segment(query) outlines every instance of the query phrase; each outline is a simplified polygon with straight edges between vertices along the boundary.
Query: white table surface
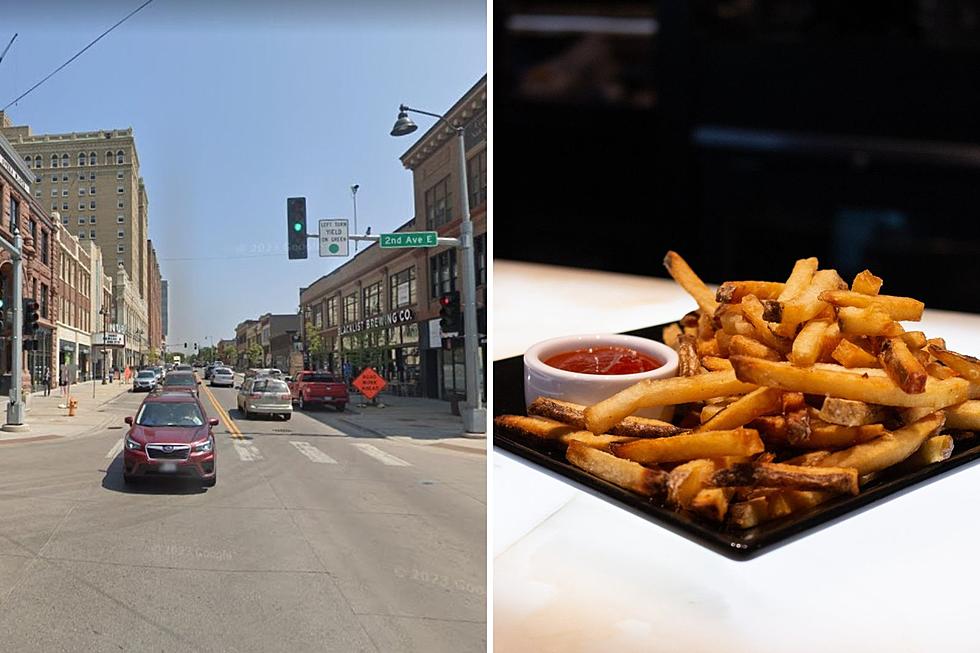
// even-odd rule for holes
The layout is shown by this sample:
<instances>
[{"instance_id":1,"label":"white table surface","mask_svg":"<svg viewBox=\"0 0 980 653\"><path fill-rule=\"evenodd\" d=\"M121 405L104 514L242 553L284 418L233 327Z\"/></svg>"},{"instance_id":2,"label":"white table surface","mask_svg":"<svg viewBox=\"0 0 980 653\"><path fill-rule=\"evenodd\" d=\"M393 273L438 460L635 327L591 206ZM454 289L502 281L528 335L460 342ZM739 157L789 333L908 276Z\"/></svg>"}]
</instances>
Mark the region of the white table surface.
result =
<instances>
[{"instance_id":1,"label":"white table surface","mask_svg":"<svg viewBox=\"0 0 980 653\"><path fill-rule=\"evenodd\" d=\"M980 651L980 599L976 591L980 572L980 466L960 471L750 561L735 562L548 476L503 451L493 451L494 641L495 651L650 651L719 652ZM518 355L538 340L575 333L624 331L677 319L696 305L672 281L498 260L494 264L494 360ZM918 327L930 337L944 337L952 350L980 354L980 315L927 310ZM901 295L901 289L886 286L885 291Z\"/></svg>"}]
</instances>

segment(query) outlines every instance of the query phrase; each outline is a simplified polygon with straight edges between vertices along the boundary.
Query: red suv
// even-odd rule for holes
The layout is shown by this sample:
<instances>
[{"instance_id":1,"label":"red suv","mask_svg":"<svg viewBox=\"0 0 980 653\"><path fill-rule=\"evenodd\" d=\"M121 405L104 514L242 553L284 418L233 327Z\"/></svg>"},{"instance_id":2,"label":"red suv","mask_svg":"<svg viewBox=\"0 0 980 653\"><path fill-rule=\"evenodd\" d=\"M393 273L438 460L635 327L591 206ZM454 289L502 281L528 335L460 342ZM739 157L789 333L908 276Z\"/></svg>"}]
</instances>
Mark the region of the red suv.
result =
<instances>
[{"instance_id":1,"label":"red suv","mask_svg":"<svg viewBox=\"0 0 980 653\"><path fill-rule=\"evenodd\" d=\"M149 396L142 402L135 418L127 416L124 421L131 426L124 439L124 481L129 484L144 476L180 476L196 478L209 488L216 484L216 467L215 442L212 427L218 424L218 418L207 418L202 405L195 395L184 392L164 392Z\"/></svg>"}]
</instances>

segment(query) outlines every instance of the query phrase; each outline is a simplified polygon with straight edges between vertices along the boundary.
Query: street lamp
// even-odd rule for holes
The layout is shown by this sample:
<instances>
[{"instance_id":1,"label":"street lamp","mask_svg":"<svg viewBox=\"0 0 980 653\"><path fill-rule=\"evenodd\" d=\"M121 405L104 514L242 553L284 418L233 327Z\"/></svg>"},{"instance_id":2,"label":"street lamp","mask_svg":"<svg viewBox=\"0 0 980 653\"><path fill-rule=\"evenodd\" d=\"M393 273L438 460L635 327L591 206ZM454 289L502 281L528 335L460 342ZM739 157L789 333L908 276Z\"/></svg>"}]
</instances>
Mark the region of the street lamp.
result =
<instances>
[{"instance_id":1,"label":"street lamp","mask_svg":"<svg viewBox=\"0 0 980 653\"><path fill-rule=\"evenodd\" d=\"M141 367L143 363L142 358L142 342L143 331L140 327L136 332L138 350L137 367Z\"/></svg>"},{"instance_id":2,"label":"street lamp","mask_svg":"<svg viewBox=\"0 0 980 653\"><path fill-rule=\"evenodd\" d=\"M357 227L357 204L356 200L357 192L359 188L359 184L355 184L350 187L352 195L353 207L353 211L354 233L359 233ZM359 241L355 241L355 251L358 251Z\"/></svg>"},{"instance_id":3,"label":"street lamp","mask_svg":"<svg viewBox=\"0 0 980 653\"><path fill-rule=\"evenodd\" d=\"M462 261L464 340L467 404L463 411L464 427L467 432L486 433L486 412L483 402L482 376L479 369L481 358L479 354L476 302L475 264L473 251L473 230L469 205L464 136L464 126L451 124L443 115L412 108L402 104L390 134L397 137L414 133L418 128L408 115L408 111L439 119L456 132L459 164L458 172L462 215L460 230L460 249Z\"/></svg>"},{"instance_id":4,"label":"street lamp","mask_svg":"<svg viewBox=\"0 0 980 653\"><path fill-rule=\"evenodd\" d=\"M108 318L110 311L107 305L104 304L98 313L103 317L104 328L103 333L102 358L103 356L102 380L102 384L107 384L108 362L107 356L108 352L106 341L107 336Z\"/></svg>"}]
</instances>

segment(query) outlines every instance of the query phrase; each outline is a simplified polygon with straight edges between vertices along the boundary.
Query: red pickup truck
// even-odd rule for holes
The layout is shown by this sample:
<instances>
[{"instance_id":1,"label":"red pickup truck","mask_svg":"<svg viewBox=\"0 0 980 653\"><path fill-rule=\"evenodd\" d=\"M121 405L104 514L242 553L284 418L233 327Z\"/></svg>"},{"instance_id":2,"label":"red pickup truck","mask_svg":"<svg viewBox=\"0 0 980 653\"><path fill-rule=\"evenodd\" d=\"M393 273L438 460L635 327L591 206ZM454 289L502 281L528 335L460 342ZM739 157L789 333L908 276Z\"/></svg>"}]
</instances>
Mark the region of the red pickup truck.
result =
<instances>
[{"instance_id":1,"label":"red pickup truck","mask_svg":"<svg viewBox=\"0 0 980 653\"><path fill-rule=\"evenodd\" d=\"M298 373L294 379L288 383L292 397L292 401L297 404L299 409L304 410L308 407L318 405L331 404L339 411L344 411L349 400L347 386L341 381L337 381L332 373L324 371L304 371Z\"/></svg>"}]
</instances>

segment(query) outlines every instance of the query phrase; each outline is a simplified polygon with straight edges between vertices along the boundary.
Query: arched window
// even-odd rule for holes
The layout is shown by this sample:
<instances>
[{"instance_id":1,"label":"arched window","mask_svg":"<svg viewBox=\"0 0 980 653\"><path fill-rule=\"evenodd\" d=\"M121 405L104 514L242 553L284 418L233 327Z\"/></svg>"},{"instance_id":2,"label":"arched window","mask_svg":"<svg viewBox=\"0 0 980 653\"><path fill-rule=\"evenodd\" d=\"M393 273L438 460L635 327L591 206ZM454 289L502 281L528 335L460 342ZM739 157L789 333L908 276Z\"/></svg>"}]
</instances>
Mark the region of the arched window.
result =
<instances>
[{"instance_id":1,"label":"arched window","mask_svg":"<svg viewBox=\"0 0 980 653\"><path fill-rule=\"evenodd\" d=\"M62 167L69 167L70 163L70 160L68 154L63 154L61 158L61 161Z\"/></svg>"},{"instance_id":2,"label":"arched window","mask_svg":"<svg viewBox=\"0 0 980 653\"><path fill-rule=\"evenodd\" d=\"M36 155L35 158L35 168L41 168L42 166L42 160L40 156L41 155Z\"/></svg>"},{"instance_id":3,"label":"arched window","mask_svg":"<svg viewBox=\"0 0 980 653\"><path fill-rule=\"evenodd\" d=\"M124 157L124 152L121 150L119 150L116 155L116 163L118 164L122 164L125 162Z\"/></svg>"},{"instance_id":4,"label":"arched window","mask_svg":"<svg viewBox=\"0 0 980 653\"><path fill-rule=\"evenodd\" d=\"M29 155L25 157L25 161L28 168L32 167L33 158Z\"/></svg>"},{"instance_id":5,"label":"arched window","mask_svg":"<svg viewBox=\"0 0 980 653\"><path fill-rule=\"evenodd\" d=\"M89 165L93 166L97 165L97 157L96 153L92 152L89 155Z\"/></svg>"},{"instance_id":6,"label":"arched window","mask_svg":"<svg viewBox=\"0 0 980 653\"><path fill-rule=\"evenodd\" d=\"M51 167L53 168L57 168L58 166L59 159L57 154L52 154L51 157Z\"/></svg>"},{"instance_id":7,"label":"arched window","mask_svg":"<svg viewBox=\"0 0 980 653\"><path fill-rule=\"evenodd\" d=\"M86 162L86 157L85 153L79 153L78 158L78 166L85 166Z\"/></svg>"}]
</instances>

